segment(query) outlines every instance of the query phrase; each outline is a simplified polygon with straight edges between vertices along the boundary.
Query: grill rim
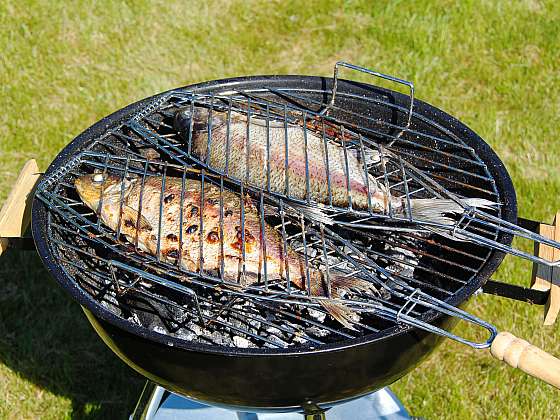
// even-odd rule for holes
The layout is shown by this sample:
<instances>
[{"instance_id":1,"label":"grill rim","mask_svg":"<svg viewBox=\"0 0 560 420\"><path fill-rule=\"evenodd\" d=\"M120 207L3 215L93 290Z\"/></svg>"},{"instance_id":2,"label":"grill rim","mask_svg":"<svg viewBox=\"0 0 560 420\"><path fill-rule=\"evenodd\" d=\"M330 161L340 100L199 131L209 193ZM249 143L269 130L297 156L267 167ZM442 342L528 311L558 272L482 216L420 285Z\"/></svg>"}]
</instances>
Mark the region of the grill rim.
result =
<instances>
[{"instance_id":1,"label":"grill rim","mask_svg":"<svg viewBox=\"0 0 560 420\"><path fill-rule=\"evenodd\" d=\"M318 348L301 347L275 348L237 348L197 343L159 333L121 318L102 306L75 282L55 260L46 233L48 211L45 204L34 197L32 215L32 231L37 250L50 274L83 306L97 317L135 335L169 346L178 347L185 350L225 355L253 356L296 355L335 351L384 340L390 337L414 331L415 327L404 325L396 325L376 333L323 345ZM247 84L269 86L273 82L306 89L306 85L319 83L320 87L328 92L333 78L313 76L287 75L283 76L276 75L270 76L264 75L221 79L190 85L160 93L133 103L103 118L81 133L60 152L50 165L44 175L50 175L79 151L83 145L107 130L116 126L149 104L174 90L182 89L197 92L219 91L224 88L248 88ZM495 181L497 190L504 204L502 208L502 218L515 224L517 220L517 203L515 191L510 177L503 163L489 145L471 129L462 122L443 111L423 101L415 99L414 114L429 118L453 133L474 149L487 165L488 169ZM461 305L486 282L502 261L505 254L498 251L492 251L476 277L448 298L447 302L453 305ZM339 87L356 88L372 90L390 95L395 99L395 105L408 102L408 96L391 90L368 84L339 79ZM445 316L430 310L423 314L421 320L432 323ZM499 241L506 244L511 243L511 235L500 235Z\"/></svg>"}]
</instances>

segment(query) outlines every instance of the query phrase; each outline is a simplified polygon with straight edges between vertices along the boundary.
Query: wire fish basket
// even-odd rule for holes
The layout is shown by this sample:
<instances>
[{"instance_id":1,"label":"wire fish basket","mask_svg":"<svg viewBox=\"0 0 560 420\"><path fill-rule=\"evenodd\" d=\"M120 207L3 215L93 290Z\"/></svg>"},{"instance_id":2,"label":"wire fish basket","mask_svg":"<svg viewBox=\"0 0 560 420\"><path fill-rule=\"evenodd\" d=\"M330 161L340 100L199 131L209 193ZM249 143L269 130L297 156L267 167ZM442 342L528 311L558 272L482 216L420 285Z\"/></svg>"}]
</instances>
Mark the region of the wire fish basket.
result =
<instances>
[{"instance_id":1,"label":"wire fish basket","mask_svg":"<svg viewBox=\"0 0 560 420\"><path fill-rule=\"evenodd\" d=\"M555 267L559 261L546 261L509 245L514 236L557 247L557 243L515 225L516 199L508 174L490 148L472 132L450 116L415 99L413 84L344 63L337 63L333 81L310 77L264 77L215 81L171 91L121 110L84 132L57 157L37 187L34 204L34 238L45 263L58 280L88 310L93 324L97 315L107 324L95 328L123 328L142 345L157 341L157 349L176 354L184 367L184 354L194 354L255 355L269 363L267 355L296 353L298 357L273 359L289 363L304 354L313 358L348 348L364 351L360 357L377 371L379 363L362 344L378 345L384 340L427 353L435 334L477 348L489 348L495 357L559 387L556 374L545 366L558 366L558 360L456 306L473 294L497 267L505 252ZM337 79L340 65L409 86L410 96ZM449 332L451 326L462 320L474 334ZM298 393L287 405L299 404L300 395L315 394L315 382L308 391ZM348 394L322 397L326 401L347 398ZM269 392L263 392L262 403L270 406ZM173 379L187 390L183 375ZM369 373L360 382L372 385ZM134 354L139 346L124 345ZM283 383L292 385L293 378L289 374Z\"/></svg>"},{"instance_id":2,"label":"wire fish basket","mask_svg":"<svg viewBox=\"0 0 560 420\"><path fill-rule=\"evenodd\" d=\"M431 238L415 231L388 235L358 235L359 229L323 225L279 198L263 193L250 193L221 176L210 174L191 166L145 159L142 153L123 151L113 131L107 138L97 140L89 150L84 150L57 173L41 182L37 195L51 209L49 225L52 232L52 244L60 261L83 288L104 304L134 319L134 306L158 303L154 310L161 313L163 331L199 337L202 327L211 342L216 329L234 331L230 342L258 346L320 345L327 340L350 338L376 332L390 324L401 323L417 326L475 347L488 347L497 332L493 326L444 302L452 289L467 282L461 276L474 273L484 258L448 246L445 251L456 258L450 267L462 274L453 276L434 267L443 263L430 246ZM76 192L76 180L89 174L116 177L116 226L111 226L84 204ZM488 339L481 342L471 341L425 322L423 316L430 308L488 329ZM127 233L126 209L133 205L142 212L150 212L149 201L156 203L155 222L150 232L154 241L151 251L140 249L138 234ZM329 313L322 303L341 305L358 316L348 318L345 327L335 322L324 322ZM231 217L241 235L236 264L231 269L231 244L225 242ZM351 282L342 293L337 293L332 280L335 274ZM317 296L311 293L319 272L326 292ZM171 235L167 215L172 205L170 195L177 202ZM134 203L126 189L127 181L140 187ZM193 187L201 193L193 204L200 209L192 219L193 200L188 204ZM209 203L218 209L217 220L205 218ZM258 264L247 254L257 237ZM356 278L368 285L360 290L352 290ZM208 244L211 233L216 233L219 244ZM205 262L216 249L218 254L212 263ZM205 199L204 193L213 190L219 194ZM156 190L148 188L153 179L158 179ZM139 216L133 223L135 229L139 228ZM238 200L232 204L232 191ZM174 182L178 189L168 190ZM296 257L298 266L289 262ZM103 195L98 206L103 209ZM248 226L257 220L258 227ZM470 267L463 262L470 259ZM270 334L272 328L278 335Z\"/></svg>"},{"instance_id":3,"label":"wire fish basket","mask_svg":"<svg viewBox=\"0 0 560 420\"><path fill-rule=\"evenodd\" d=\"M558 266L560 260L550 261L495 239L501 233L560 249L560 243L500 218L500 201L493 178L484 162L473 148L445 129L438 127L443 134L435 135L422 128L431 123L426 117L414 113L414 87L412 83L343 62L335 66L333 89L328 103L322 95L313 100L294 89L266 88L205 94L181 91L169 92L128 123L130 130L142 139L146 146L153 147L180 164L195 164L255 192L262 191L298 206L326 224L346 224L365 229L414 229L431 232L460 241L468 241L548 266ZM355 111L348 104L353 97L337 91L339 65L406 85L410 90L409 108L397 108L402 115L392 118Z\"/></svg>"}]
</instances>

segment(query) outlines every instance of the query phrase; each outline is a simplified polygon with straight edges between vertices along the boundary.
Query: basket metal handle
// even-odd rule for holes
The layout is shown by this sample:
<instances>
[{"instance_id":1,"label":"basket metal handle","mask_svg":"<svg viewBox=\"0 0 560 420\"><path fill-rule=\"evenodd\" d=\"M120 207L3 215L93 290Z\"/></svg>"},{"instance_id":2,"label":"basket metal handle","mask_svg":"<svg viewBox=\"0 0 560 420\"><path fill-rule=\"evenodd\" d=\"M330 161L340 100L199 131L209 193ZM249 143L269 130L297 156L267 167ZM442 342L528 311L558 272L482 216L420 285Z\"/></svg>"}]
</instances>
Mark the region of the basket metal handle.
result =
<instances>
[{"instance_id":1,"label":"basket metal handle","mask_svg":"<svg viewBox=\"0 0 560 420\"><path fill-rule=\"evenodd\" d=\"M338 87L338 79L339 67L345 67L349 69L357 71L373 76L407 86L409 89L410 102L408 112L407 123L403 128L387 146L391 146L410 126L412 117L414 102L414 85L412 82L382 73L349 63L343 61L339 61L334 66L332 94L331 99L328 105L321 113L322 115L326 115L330 109L334 106Z\"/></svg>"}]
</instances>

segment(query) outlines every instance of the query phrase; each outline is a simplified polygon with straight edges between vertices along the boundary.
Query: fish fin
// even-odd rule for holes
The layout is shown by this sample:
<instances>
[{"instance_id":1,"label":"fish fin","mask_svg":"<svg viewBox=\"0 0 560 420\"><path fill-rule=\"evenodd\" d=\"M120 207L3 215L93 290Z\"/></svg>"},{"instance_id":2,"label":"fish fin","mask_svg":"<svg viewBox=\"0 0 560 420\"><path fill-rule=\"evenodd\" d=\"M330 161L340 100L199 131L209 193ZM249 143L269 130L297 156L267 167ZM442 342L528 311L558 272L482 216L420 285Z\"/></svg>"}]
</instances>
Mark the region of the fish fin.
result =
<instances>
[{"instance_id":1,"label":"fish fin","mask_svg":"<svg viewBox=\"0 0 560 420\"><path fill-rule=\"evenodd\" d=\"M367 166L369 166L377 164L381 162L381 157L379 151L373 149L369 149L369 148L364 150L363 158Z\"/></svg>"},{"instance_id":2,"label":"fish fin","mask_svg":"<svg viewBox=\"0 0 560 420\"><path fill-rule=\"evenodd\" d=\"M317 222L322 223L326 225L332 225L334 222L331 216L329 215L317 205L311 205L296 203L289 203L289 206L295 210L301 212L311 220Z\"/></svg>"},{"instance_id":3,"label":"fish fin","mask_svg":"<svg viewBox=\"0 0 560 420\"><path fill-rule=\"evenodd\" d=\"M450 199L442 199L433 198L429 199L414 199L410 200L411 213L413 219L441 224L451 226L457 221L447 215L453 214L459 214L463 213L470 207L491 209L496 207L498 204L486 199L474 198L463 199L460 204Z\"/></svg>"},{"instance_id":4,"label":"fish fin","mask_svg":"<svg viewBox=\"0 0 560 420\"><path fill-rule=\"evenodd\" d=\"M351 330L357 331L357 328L353 327L353 323L359 322L359 315L355 312L346 306L340 303L335 302L328 300L318 300L322 307L337 321L345 327Z\"/></svg>"},{"instance_id":5,"label":"fish fin","mask_svg":"<svg viewBox=\"0 0 560 420\"><path fill-rule=\"evenodd\" d=\"M331 294L333 298L340 298L343 291L349 292L354 291L372 294L379 295L378 289L371 283L365 280L353 277L348 277L341 274L333 273L329 278L331 285ZM331 300L321 299L317 301L327 310L330 315L345 327L352 330L358 330L352 325L358 322L360 317L358 313L340 302L335 302ZM321 294L325 295L323 286ZM319 291L315 289L315 294Z\"/></svg>"},{"instance_id":6,"label":"fish fin","mask_svg":"<svg viewBox=\"0 0 560 420\"><path fill-rule=\"evenodd\" d=\"M379 151L374 149L364 147L363 151L358 148L348 148L347 151L356 159L360 162L365 162L368 167L377 164L381 162L381 157Z\"/></svg>"},{"instance_id":7,"label":"fish fin","mask_svg":"<svg viewBox=\"0 0 560 420\"><path fill-rule=\"evenodd\" d=\"M366 280L354 277L348 277L344 275L339 274L335 274L330 276L331 286L331 290L333 290L336 295L340 295L340 291L344 291L348 292L355 291L363 293L367 293L372 294L379 296L379 292L373 283Z\"/></svg>"},{"instance_id":8,"label":"fish fin","mask_svg":"<svg viewBox=\"0 0 560 420\"><path fill-rule=\"evenodd\" d=\"M296 212L300 212L311 221L325 224L326 225L332 225L334 222L333 218L324 211L317 205L310 205L298 203L289 202L285 202L285 208ZM263 208L265 216L279 216L279 208L275 205L265 204Z\"/></svg>"},{"instance_id":9,"label":"fish fin","mask_svg":"<svg viewBox=\"0 0 560 420\"><path fill-rule=\"evenodd\" d=\"M128 206L123 206L122 211L122 224L126 224L128 222L132 223L136 228L138 221L138 216L140 216L138 227L141 230L147 230L151 231L152 227L148 220L144 216L140 215L137 211L132 208Z\"/></svg>"}]
</instances>

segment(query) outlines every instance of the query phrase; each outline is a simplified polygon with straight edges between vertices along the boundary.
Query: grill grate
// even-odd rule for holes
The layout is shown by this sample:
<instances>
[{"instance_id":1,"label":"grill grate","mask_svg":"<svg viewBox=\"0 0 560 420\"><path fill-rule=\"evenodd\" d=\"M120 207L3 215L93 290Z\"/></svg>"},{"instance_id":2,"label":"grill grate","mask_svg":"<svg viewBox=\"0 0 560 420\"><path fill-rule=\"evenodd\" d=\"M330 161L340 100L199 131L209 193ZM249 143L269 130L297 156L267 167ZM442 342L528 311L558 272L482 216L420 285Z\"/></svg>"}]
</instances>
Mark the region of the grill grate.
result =
<instances>
[{"instance_id":1,"label":"grill grate","mask_svg":"<svg viewBox=\"0 0 560 420\"><path fill-rule=\"evenodd\" d=\"M311 299L308 292L293 287L286 281L263 280L242 290L224 287L234 282L215 272L191 272L161 257L161 247L156 255L141 253L117 232L106 227L93 212L82 203L75 191L74 182L77 177L97 171L145 178L156 175L164 180L174 175L186 180L210 183L225 191L224 179L199 172L192 167L145 159L141 153L120 146L120 136L111 135L94 142L60 171L40 184L38 196L50 207L49 222L53 246L61 264L83 289L110 310L135 322L161 332L192 340L222 345L256 347L318 346L322 344L378 332L400 321L421 323L422 313L437 303L431 296L446 299L467 282L485 261L485 255L458 246L451 240L448 245L437 243L425 233L416 231L387 233L380 231L366 234L355 228L340 230L354 237L351 242L330 228L302 218L298 213L285 208L282 201L266 204L269 208L276 204L277 214L267 215L265 222L273 226L291 248L304 255L308 266L326 272L336 270L350 277L361 277L376 284L380 293L367 296L351 294L340 299L362 314L360 321L354 324L354 330L345 329L329 318L315 299ZM265 206L265 195L253 197L262 210ZM441 250L446 250L450 257L443 261Z\"/></svg>"},{"instance_id":2,"label":"grill grate","mask_svg":"<svg viewBox=\"0 0 560 420\"><path fill-rule=\"evenodd\" d=\"M360 96L336 91L336 78L334 90L260 88L207 94L178 90L163 95L136 114L128 117L82 147L81 151L60 169L43 180L36 195L49 207L48 225L54 256L80 287L109 310L137 324L159 332L192 341L232 347L315 347L379 332L399 324L414 325L476 347L487 347L495 335L494 327L444 302L474 280L494 249L525 255L496 241L500 233L519 234L519 228L500 219L500 197L488 168L473 149L459 138L426 117L413 113L413 98L408 109L392 104L387 98ZM265 166L251 166L249 158L237 172L228 170L239 162L229 162L229 133L226 137L225 161L222 166L212 164L212 151L203 159L195 150L196 118L191 118L188 130L177 130L177 114L186 110L191 116L203 109L207 114L206 150L211 150L215 130L232 131L231 121L237 114L246 119L247 141L241 156L250 156L250 124L270 126L299 127L305 142L305 186L295 186L286 169L283 176L285 190L271 187L271 139L267 136ZM175 254L169 254L165 216L166 185L179 185L178 227L186 220L184 204L190 186L200 192L199 205L204 210L207 187L219 192L213 204L220 210L214 223L219 243L218 263L205 263L206 218L200 210L197 224L198 248L187 254L191 264L183 262L186 232L177 227ZM121 192L116 209L118 221L112 229L77 196L75 180L94 173L116 177ZM123 207L126 181L141 186L137 208L143 211L147 182L160 203L153 228L154 247L150 250L125 229ZM440 223L413 218L412 199L449 198L458 203L473 197L483 198L499 205L484 211L466 205L464 214ZM430 308L490 330L490 338L480 344L452 334L423 321ZM238 204L240 251L238 269L233 277L224 253L225 214L233 196ZM309 184L314 162L307 154L307 140L319 136L325 152L327 202L318 204ZM329 168L330 144L343 149L343 171L346 177L346 204L335 203ZM367 204L354 205L349 156L358 156L367 185ZM258 242L263 262L255 271L246 257L248 238L255 231L245 229L248 217L258 223ZM342 304L360 315L344 327L332 318L323 304L327 301ZM267 257L267 225L278 243L281 276L272 276L274 268ZM370 286L368 290L333 290L333 278L359 279ZM312 294L315 274L322 273L325 295ZM373 187L385 192L387 201L380 209L373 199ZM287 261L293 250L302 268L298 275ZM225 126L213 126L213 113L227 115ZM289 162L290 143L287 134L280 160ZM370 114L354 112L356 102L367 101ZM391 203L402 203L402 209L393 208ZM140 217L136 218L135 227L140 228ZM155 191L151 179L158 179ZM332 101L325 107L330 92Z\"/></svg>"}]
</instances>

